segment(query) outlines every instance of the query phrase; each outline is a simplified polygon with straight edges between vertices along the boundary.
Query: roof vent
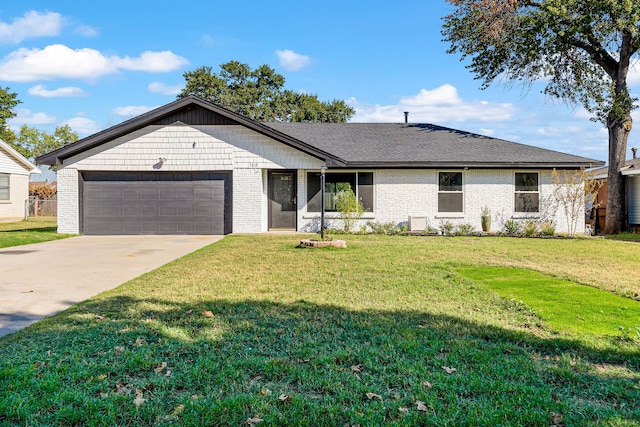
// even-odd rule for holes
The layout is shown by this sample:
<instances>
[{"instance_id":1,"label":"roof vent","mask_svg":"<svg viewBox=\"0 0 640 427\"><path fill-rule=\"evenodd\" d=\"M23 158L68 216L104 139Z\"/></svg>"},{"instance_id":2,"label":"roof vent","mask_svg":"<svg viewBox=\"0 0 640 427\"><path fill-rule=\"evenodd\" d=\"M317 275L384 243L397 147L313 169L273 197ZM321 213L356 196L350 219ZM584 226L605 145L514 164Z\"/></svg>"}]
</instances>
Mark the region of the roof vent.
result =
<instances>
[{"instance_id":1,"label":"roof vent","mask_svg":"<svg viewBox=\"0 0 640 427\"><path fill-rule=\"evenodd\" d=\"M633 159L636 159L637 158L637 154L638 148L636 147L632 147L631 150L633 154Z\"/></svg>"},{"instance_id":2,"label":"roof vent","mask_svg":"<svg viewBox=\"0 0 640 427\"><path fill-rule=\"evenodd\" d=\"M409 122L408 121L409 112L407 111L404 112L405 124Z\"/></svg>"}]
</instances>

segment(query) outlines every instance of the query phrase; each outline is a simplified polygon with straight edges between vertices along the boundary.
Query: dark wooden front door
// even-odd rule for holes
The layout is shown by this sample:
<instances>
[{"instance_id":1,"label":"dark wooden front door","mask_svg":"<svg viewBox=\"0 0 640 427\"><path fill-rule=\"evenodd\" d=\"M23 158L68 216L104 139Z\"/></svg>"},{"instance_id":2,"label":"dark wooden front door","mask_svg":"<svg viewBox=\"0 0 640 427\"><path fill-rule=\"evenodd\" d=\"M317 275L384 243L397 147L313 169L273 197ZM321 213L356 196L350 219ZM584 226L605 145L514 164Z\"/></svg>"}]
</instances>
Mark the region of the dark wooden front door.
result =
<instances>
[{"instance_id":1,"label":"dark wooden front door","mask_svg":"<svg viewBox=\"0 0 640 427\"><path fill-rule=\"evenodd\" d=\"M280 172L273 171L268 174L269 196L269 229L296 229L297 221L296 176L296 172Z\"/></svg>"}]
</instances>

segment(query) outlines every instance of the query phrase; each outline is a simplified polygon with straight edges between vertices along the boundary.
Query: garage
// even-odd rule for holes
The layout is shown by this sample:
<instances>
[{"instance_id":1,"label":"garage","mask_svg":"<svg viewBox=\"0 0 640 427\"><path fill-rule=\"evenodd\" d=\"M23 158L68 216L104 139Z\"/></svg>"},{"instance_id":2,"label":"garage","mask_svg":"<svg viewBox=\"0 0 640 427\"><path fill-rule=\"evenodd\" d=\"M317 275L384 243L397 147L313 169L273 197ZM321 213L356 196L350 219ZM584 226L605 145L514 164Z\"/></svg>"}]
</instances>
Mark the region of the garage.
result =
<instances>
[{"instance_id":1,"label":"garage","mask_svg":"<svg viewBox=\"0 0 640 427\"><path fill-rule=\"evenodd\" d=\"M192 234L227 234L231 232L231 172L83 172L81 176L82 200L81 204L82 232L87 235L128 235L151 234L169 235Z\"/></svg>"}]
</instances>

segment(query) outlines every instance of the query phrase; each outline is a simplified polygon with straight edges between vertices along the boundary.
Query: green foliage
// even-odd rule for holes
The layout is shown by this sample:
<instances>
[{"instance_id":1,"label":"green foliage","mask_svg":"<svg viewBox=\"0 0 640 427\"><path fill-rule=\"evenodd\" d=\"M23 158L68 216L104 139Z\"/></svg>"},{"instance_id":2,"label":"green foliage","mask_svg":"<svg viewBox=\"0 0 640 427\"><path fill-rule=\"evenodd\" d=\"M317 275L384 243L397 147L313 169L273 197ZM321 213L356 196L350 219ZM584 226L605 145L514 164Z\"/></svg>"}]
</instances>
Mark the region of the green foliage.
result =
<instances>
[{"instance_id":1,"label":"green foliage","mask_svg":"<svg viewBox=\"0 0 640 427\"><path fill-rule=\"evenodd\" d=\"M477 77L483 80L485 88L499 77L508 81L519 80L527 82L545 78L547 82L545 93L551 96L580 104L606 122L611 119L622 120L627 118L633 106L626 84L629 60L637 53L640 41L637 26L640 16L640 3L627 1L561 0L533 0L528 2L475 0L449 0L455 7L455 11L446 17L443 32L446 41L450 43L449 53L458 53L463 58L471 58L470 68Z\"/></svg>"},{"instance_id":2,"label":"green foliage","mask_svg":"<svg viewBox=\"0 0 640 427\"><path fill-rule=\"evenodd\" d=\"M530 237L537 235L539 227L538 224L537 220L533 220L529 219L531 220L525 220L522 226L522 232L523 232L525 236Z\"/></svg>"},{"instance_id":3,"label":"green foliage","mask_svg":"<svg viewBox=\"0 0 640 427\"><path fill-rule=\"evenodd\" d=\"M10 144L19 152L26 157L32 159L49 152L65 146L78 140L78 134L72 130L69 125L57 126L53 134L49 134L36 128L23 125L14 140Z\"/></svg>"},{"instance_id":4,"label":"green foliage","mask_svg":"<svg viewBox=\"0 0 640 427\"><path fill-rule=\"evenodd\" d=\"M366 223L372 231L373 234L386 235L395 235L399 234L401 230L395 222L375 222L371 221Z\"/></svg>"},{"instance_id":5,"label":"green foliage","mask_svg":"<svg viewBox=\"0 0 640 427\"><path fill-rule=\"evenodd\" d=\"M453 235L453 232L455 228L455 225L450 221L446 220L440 222L439 227L440 233L444 236L449 236Z\"/></svg>"},{"instance_id":6,"label":"green foliage","mask_svg":"<svg viewBox=\"0 0 640 427\"><path fill-rule=\"evenodd\" d=\"M326 102L318 100L317 96L284 89L285 80L283 76L267 65L263 65L252 71L249 65L234 61L220 65L220 73L214 73L211 66L203 66L183 74L187 84L178 97L185 97L189 95L196 95L209 100L253 120L264 122L276 121L293 122L331 122L335 123L346 122L356 111L341 100Z\"/></svg>"},{"instance_id":7,"label":"green foliage","mask_svg":"<svg viewBox=\"0 0 640 427\"><path fill-rule=\"evenodd\" d=\"M474 234L475 228L472 224L468 223L461 223L456 226L455 230L455 234L458 235L466 236Z\"/></svg>"},{"instance_id":8,"label":"green foliage","mask_svg":"<svg viewBox=\"0 0 640 427\"><path fill-rule=\"evenodd\" d=\"M540 231L543 236L548 236L546 237L553 236L555 233L556 225L555 221L551 220L545 220L540 223Z\"/></svg>"},{"instance_id":9,"label":"green foliage","mask_svg":"<svg viewBox=\"0 0 640 427\"><path fill-rule=\"evenodd\" d=\"M486 205L481 208L481 217L487 218L491 218L491 211L488 206L487 207Z\"/></svg>"},{"instance_id":10,"label":"green foliage","mask_svg":"<svg viewBox=\"0 0 640 427\"><path fill-rule=\"evenodd\" d=\"M17 99L17 93L10 92L10 88L6 87L4 88L0 87L0 130L4 131L7 126L6 121L16 116L14 109L21 101Z\"/></svg>"},{"instance_id":11,"label":"green foliage","mask_svg":"<svg viewBox=\"0 0 640 427\"><path fill-rule=\"evenodd\" d=\"M504 222L502 231L506 234L511 236L518 235L521 233L522 229L520 224L517 220L513 219L509 219Z\"/></svg>"},{"instance_id":12,"label":"green foliage","mask_svg":"<svg viewBox=\"0 0 640 427\"><path fill-rule=\"evenodd\" d=\"M334 197L336 210L339 214L339 217L343 222L345 232L351 232L352 228L361 217L364 212L364 207L355 194L350 188L339 191Z\"/></svg>"}]
</instances>

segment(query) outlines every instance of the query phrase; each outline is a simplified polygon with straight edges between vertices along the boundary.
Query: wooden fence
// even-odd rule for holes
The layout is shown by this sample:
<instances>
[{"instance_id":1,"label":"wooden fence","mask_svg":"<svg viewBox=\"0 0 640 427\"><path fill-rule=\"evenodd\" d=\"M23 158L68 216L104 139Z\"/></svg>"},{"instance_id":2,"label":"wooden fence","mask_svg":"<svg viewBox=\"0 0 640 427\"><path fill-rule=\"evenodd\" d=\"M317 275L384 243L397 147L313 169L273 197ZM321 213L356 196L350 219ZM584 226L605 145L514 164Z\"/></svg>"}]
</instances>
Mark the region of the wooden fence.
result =
<instances>
[{"instance_id":1,"label":"wooden fence","mask_svg":"<svg viewBox=\"0 0 640 427\"><path fill-rule=\"evenodd\" d=\"M57 197L53 196L52 198L46 199L42 199L36 196L29 196L29 216L57 216Z\"/></svg>"}]
</instances>

